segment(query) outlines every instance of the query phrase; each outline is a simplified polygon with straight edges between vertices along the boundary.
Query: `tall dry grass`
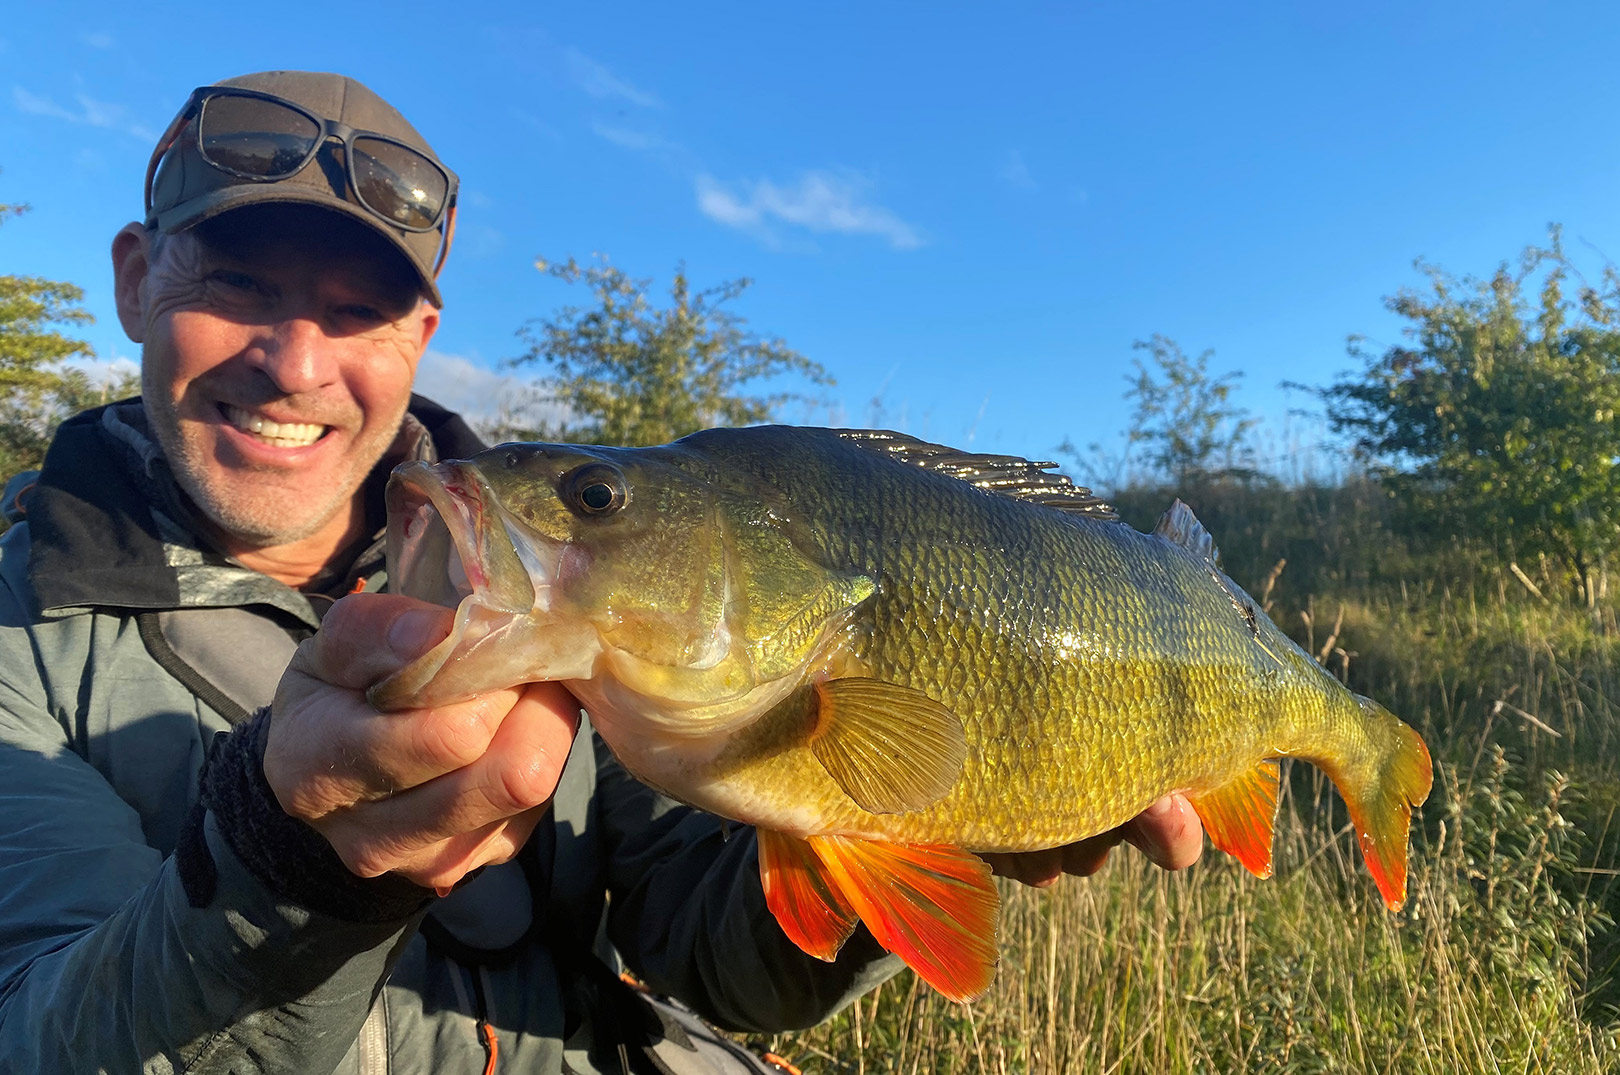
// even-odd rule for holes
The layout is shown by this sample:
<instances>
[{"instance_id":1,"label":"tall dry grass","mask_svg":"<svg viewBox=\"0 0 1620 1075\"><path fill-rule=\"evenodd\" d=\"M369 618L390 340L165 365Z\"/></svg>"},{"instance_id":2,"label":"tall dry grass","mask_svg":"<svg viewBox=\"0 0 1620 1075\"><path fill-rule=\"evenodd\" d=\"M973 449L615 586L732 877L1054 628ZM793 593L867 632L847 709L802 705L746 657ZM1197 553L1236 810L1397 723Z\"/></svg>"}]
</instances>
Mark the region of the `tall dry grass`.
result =
<instances>
[{"instance_id":1,"label":"tall dry grass","mask_svg":"<svg viewBox=\"0 0 1620 1075\"><path fill-rule=\"evenodd\" d=\"M1348 483L1329 488L1208 490L1195 507L1226 550L1226 569L1258 596L1279 559L1289 562L1268 592L1272 616L1359 692L1374 696L1426 734L1437 763L1436 786L1413 831L1409 901L1399 914L1385 912L1356 850L1342 805L1319 772L1297 763L1286 784L1275 844L1276 877L1260 882L1218 851L1182 874L1167 875L1126 851L1097 876L1037 891L1004 882L1000 972L990 992L971 1005L952 1005L906 972L819 1028L763 1042L810 1072L1239 1073L1243 1072L1592 1073L1620 1071L1620 948L1610 924L1620 901L1620 647L1611 620L1562 599L1555 578L1542 577L1542 598L1464 541L1400 534L1374 490ZM1169 499L1146 494L1122 505L1144 529Z\"/></svg>"},{"instance_id":2,"label":"tall dry grass","mask_svg":"<svg viewBox=\"0 0 1620 1075\"><path fill-rule=\"evenodd\" d=\"M1494 749L1469 787L1446 765L1436 791L1434 836L1421 835L1414 851L1409 903L1400 914L1387 914L1362 869L1347 827L1332 828L1326 803L1309 801L1314 780L1292 781L1278 830L1279 876L1258 882L1222 855L1174 877L1123 854L1102 875L1037 891L1005 884L1000 973L990 993L971 1005L952 1005L906 972L820 1028L770 1043L808 1072L1082 1072L1115 1073L1362 1072L1613 1072L1620 1059L1612 1013L1586 1010L1591 938L1606 922L1597 900L1578 895L1592 874L1583 874L1567 778L1550 776L1528 794L1514 786L1512 765Z\"/></svg>"}]
</instances>

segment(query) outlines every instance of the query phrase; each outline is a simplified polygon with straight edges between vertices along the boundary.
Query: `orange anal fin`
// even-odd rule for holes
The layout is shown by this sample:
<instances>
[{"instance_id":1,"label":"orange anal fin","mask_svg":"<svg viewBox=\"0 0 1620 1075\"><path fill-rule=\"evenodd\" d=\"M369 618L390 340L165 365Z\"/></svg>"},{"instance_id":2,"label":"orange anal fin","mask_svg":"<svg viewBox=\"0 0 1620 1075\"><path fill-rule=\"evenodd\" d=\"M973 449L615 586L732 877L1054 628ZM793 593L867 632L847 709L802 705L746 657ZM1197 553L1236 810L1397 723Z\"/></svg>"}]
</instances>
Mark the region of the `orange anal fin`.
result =
<instances>
[{"instance_id":1,"label":"orange anal fin","mask_svg":"<svg viewBox=\"0 0 1620 1075\"><path fill-rule=\"evenodd\" d=\"M946 845L904 845L836 836L811 836L807 840L846 899L883 947L894 953L927 982L950 999L963 1003L984 992L993 981L997 960L996 934L999 900L988 865L970 852Z\"/></svg>"},{"instance_id":2,"label":"orange anal fin","mask_svg":"<svg viewBox=\"0 0 1620 1075\"><path fill-rule=\"evenodd\" d=\"M1273 834L1278 801L1279 769L1276 760L1266 760L1221 787L1188 797L1215 847L1236 857L1252 873L1262 878L1271 877Z\"/></svg>"},{"instance_id":3,"label":"orange anal fin","mask_svg":"<svg viewBox=\"0 0 1620 1075\"><path fill-rule=\"evenodd\" d=\"M833 886L822 863L805 840L765 829L756 829L761 877L767 904L784 931L801 949L825 961L832 961L853 930L858 919L855 911Z\"/></svg>"}]
</instances>

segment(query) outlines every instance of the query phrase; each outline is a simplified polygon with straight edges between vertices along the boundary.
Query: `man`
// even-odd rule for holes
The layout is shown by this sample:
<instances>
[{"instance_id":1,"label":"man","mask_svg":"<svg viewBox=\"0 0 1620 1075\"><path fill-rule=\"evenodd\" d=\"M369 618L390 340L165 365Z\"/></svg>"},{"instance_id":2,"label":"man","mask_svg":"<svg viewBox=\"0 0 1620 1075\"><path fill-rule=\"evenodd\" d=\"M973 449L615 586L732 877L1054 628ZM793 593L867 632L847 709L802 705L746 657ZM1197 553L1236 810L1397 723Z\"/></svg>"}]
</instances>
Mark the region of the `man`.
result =
<instances>
[{"instance_id":1,"label":"man","mask_svg":"<svg viewBox=\"0 0 1620 1075\"><path fill-rule=\"evenodd\" d=\"M632 780L594 742L566 691L535 684L432 710L380 715L365 704L364 689L444 636L448 612L381 593L381 488L392 464L480 448L460 419L409 393L417 362L439 323L437 276L453 232L455 178L402 116L360 84L340 76L274 71L197 90L155 150L144 222L123 228L112 245L119 319L142 350L143 397L84 414L61 427L41 473L11 484L5 499L16 523L0 542L0 1068L10 1071L365 1072L748 1070L686 1012L631 991L600 958L612 947L643 981L730 1028L769 1030L811 1025L895 970L895 962L860 931L831 965L800 953L774 924L760 893L752 836L664 800ZM1038 855L998 857L997 868L1034 884L1095 869L1109 845L1126 836L1171 868L1196 858L1202 832L1179 798L1108 837Z\"/></svg>"}]
</instances>

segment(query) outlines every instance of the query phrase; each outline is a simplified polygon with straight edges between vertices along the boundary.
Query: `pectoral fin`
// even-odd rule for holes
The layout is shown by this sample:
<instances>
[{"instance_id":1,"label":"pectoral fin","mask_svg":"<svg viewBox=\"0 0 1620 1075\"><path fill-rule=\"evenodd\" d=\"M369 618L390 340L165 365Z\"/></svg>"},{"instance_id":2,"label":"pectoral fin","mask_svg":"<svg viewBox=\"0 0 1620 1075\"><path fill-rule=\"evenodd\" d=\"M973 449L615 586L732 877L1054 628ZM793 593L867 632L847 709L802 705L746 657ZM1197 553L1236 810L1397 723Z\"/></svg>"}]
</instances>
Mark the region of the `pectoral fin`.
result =
<instances>
[{"instance_id":1,"label":"pectoral fin","mask_svg":"<svg viewBox=\"0 0 1620 1075\"><path fill-rule=\"evenodd\" d=\"M786 934L803 950L825 961L832 961L858 922L857 914L832 884L818 857L805 840L765 829L756 829L761 877L767 904Z\"/></svg>"},{"instance_id":2,"label":"pectoral fin","mask_svg":"<svg viewBox=\"0 0 1620 1075\"><path fill-rule=\"evenodd\" d=\"M874 813L899 813L926 808L947 794L959 778L967 753L962 723L953 712L919 691L870 678L853 677L826 681L815 685L816 712L810 747L827 772L860 807Z\"/></svg>"},{"instance_id":3,"label":"pectoral fin","mask_svg":"<svg viewBox=\"0 0 1620 1075\"><path fill-rule=\"evenodd\" d=\"M807 839L830 878L882 946L897 955L923 979L953 1001L965 1002L985 991L993 980L997 961L996 932L999 899L988 865L976 856L955 847L936 845L900 845L836 836L814 836Z\"/></svg>"},{"instance_id":4,"label":"pectoral fin","mask_svg":"<svg viewBox=\"0 0 1620 1075\"><path fill-rule=\"evenodd\" d=\"M1279 776L1277 760L1267 760L1221 787L1189 798L1214 846L1236 857L1252 873L1262 878L1271 877L1273 832L1277 808Z\"/></svg>"}]
</instances>

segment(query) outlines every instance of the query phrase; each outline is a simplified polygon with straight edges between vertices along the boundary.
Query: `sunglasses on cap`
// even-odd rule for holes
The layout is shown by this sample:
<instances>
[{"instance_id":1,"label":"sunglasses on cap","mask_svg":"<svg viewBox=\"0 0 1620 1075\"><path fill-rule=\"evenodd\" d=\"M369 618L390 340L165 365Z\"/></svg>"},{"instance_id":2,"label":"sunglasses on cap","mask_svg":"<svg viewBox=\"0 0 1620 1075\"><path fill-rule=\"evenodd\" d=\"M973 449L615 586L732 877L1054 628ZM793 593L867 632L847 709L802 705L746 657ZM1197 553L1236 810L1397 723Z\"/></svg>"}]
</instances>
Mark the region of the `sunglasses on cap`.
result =
<instances>
[{"instance_id":1,"label":"sunglasses on cap","mask_svg":"<svg viewBox=\"0 0 1620 1075\"><path fill-rule=\"evenodd\" d=\"M235 87L209 86L195 89L158 144L149 164L145 185L145 206L148 217L152 216L155 178L162 158L176 144L189 121L195 116L196 150L204 162L217 170L250 182L275 182L288 179L306 168L329 139L337 139L344 147L343 162L356 202L390 227L410 232L432 231L454 206L457 178L437 162L398 139L377 132L362 130L325 118L296 103L268 93Z\"/></svg>"}]
</instances>

